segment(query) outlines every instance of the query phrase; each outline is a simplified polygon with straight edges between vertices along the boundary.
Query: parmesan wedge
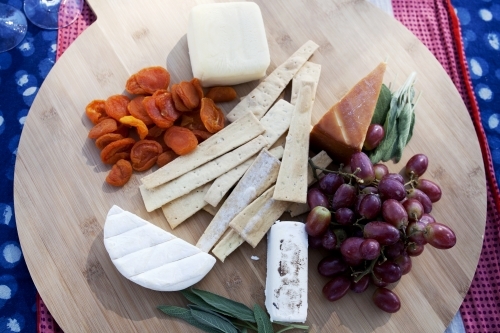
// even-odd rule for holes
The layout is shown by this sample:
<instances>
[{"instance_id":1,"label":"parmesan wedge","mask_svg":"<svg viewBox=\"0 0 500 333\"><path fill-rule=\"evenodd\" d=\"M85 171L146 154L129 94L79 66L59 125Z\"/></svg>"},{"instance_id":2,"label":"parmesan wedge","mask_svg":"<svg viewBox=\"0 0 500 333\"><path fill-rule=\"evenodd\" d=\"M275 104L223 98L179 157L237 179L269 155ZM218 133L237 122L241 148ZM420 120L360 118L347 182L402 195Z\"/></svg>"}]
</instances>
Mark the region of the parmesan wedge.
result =
<instances>
[{"instance_id":1,"label":"parmesan wedge","mask_svg":"<svg viewBox=\"0 0 500 333\"><path fill-rule=\"evenodd\" d=\"M246 206L250 203L276 181L280 166L280 161L274 157L264 148L231 193L206 229L196 245L196 246L207 253L216 243L224 233L232 219Z\"/></svg>"},{"instance_id":2,"label":"parmesan wedge","mask_svg":"<svg viewBox=\"0 0 500 333\"><path fill-rule=\"evenodd\" d=\"M260 123L255 116L248 114L223 129L201 143L191 153L180 156L155 172L144 177L141 180L146 189L151 189L183 175L188 172L250 141L265 131L264 127Z\"/></svg>"},{"instance_id":3,"label":"parmesan wedge","mask_svg":"<svg viewBox=\"0 0 500 333\"><path fill-rule=\"evenodd\" d=\"M220 242L213 248L212 252L220 261L224 262L225 258L235 250L241 245L243 244L244 240L239 234L232 229L228 228L223 236Z\"/></svg>"},{"instance_id":4,"label":"parmesan wedge","mask_svg":"<svg viewBox=\"0 0 500 333\"><path fill-rule=\"evenodd\" d=\"M308 41L303 45L289 58L259 83L259 85L235 106L231 112L227 115L227 119L233 122L248 113L253 113L258 119L262 118L281 93L299 70L317 49L319 46L312 41Z\"/></svg>"},{"instance_id":5,"label":"parmesan wedge","mask_svg":"<svg viewBox=\"0 0 500 333\"><path fill-rule=\"evenodd\" d=\"M279 173L275 191L273 197L276 200L305 203L307 196L307 177L309 142L309 138L313 99L312 93L314 86L314 82L303 81L299 96L296 103L292 120L286 141L283 159L283 163Z\"/></svg>"},{"instance_id":6,"label":"parmesan wedge","mask_svg":"<svg viewBox=\"0 0 500 333\"><path fill-rule=\"evenodd\" d=\"M219 177L215 180L207 191L204 196L204 201L214 207L218 205L230 190L238 181L248 169L259 155L257 153L256 155L229 171ZM274 148L269 150L269 153L279 160L282 158L284 150L280 145Z\"/></svg>"},{"instance_id":7,"label":"parmesan wedge","mask_svg":"<svg viewBox=\"0 0 500 333\"><path fill-rule=\"evenodd\" d=\"M161 207L162 211L168 222L171 228L174 229L179 225L204 207L206 203L205 203L204 199L205 195L213 182L210 182L198 188L179 198L172 201Z\"/></svg>"},{"instance_id":8,"label":"parmesan wedge","mask_svg":"<svg viewBox=\"0 0 500 333\"><path fill-rule=\"evenodd\" d=\"M313 95L313 101L316 95L316 91L319 81L321 69L321 65L307 61L300 69L294 77L292 81L291 104L295 105L299 92L301 85L301 81L310 81L314 82Z\"/></svg>"},{"instance_id":9,"label":"parmesan wedge","mask_svg":"<svg viewBox=\"0 0 500 333\"><path fill-rule=\"evenodd\" d=\"M245 231L245 237L247 241L255 247L261 240L266 233L276 220L275 216L280 216L289 208L280 206L283 201L276 201L271 198L266 202L262 204L261 198L270 193L266 193L255 200L258 203L252 202L246 209L246 215L251 216L248 211L262 206L262 211L257 211L254 215L258 215L261 219L252 224L253 228L247 228L243 221L238 221L239 215L243 213L243 211L234 218L230 225L231 229ZM216 256L222 261L231 253L236 249L235 245L243 242L244 238L240 236L241 240L232 234L231 237L223 238L216 247L218 248ZM323 151L320 152L311 159L317 167L325 168L332 163L332 159ZM308 167L308 185L312 184L315 180L312 168ZM267 214L263 211L267 210ZM277 207L281 209L279 211Z\"/></svg>"},{"instance_id":10,"label":"parmesan wedge","mask_svg":"<svg viewBox=\"0 0 500 333\"><path fill-rule=\"evenodd\" d=\"M139 187L145 205L148 213L182 196L211 181L240 164L262 149L268 144L264 137L258 135L258 137L238 148L213 160L186 174L169 182L151 189L147 189L144 184Z\"/></svg>"}]
</instances>

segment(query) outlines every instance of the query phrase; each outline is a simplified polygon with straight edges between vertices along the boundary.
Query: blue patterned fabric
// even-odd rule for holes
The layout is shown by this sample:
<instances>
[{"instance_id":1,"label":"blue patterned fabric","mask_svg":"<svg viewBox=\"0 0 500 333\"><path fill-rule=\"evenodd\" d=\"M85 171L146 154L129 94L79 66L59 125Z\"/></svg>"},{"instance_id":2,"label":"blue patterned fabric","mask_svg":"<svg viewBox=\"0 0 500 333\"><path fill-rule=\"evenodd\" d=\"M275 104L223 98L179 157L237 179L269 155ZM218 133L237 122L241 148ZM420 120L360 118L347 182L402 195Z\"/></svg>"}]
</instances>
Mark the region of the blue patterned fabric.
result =
<instances>
[{"instance_id":1,"label":"blue patterned fabric","mask_svg":"<svg viewBox=\"0 0 500 333\"><path fill-rule=\"evenodd\" d=\"M500 1L484 0L451 0L455 8L461 27L464 47L471 78L481 115L482 124L486 133L492 156L497 182L500 181L500 60Z\"/></svg>"},{"instance_id":2,"label":"blue patterned fabric","mask_svg":"<svg viewBox=\"0 0 500 333\"><path fill-rule=\"evenodd\" d=\"M13 200L13 186L14 168L17 149L24 122L30 107L40 86L55 62L57 38L57 31L43 30L29 23L28 32L22 43L12 50L0 54L0 215L0 281L0 333L23 332L36 332L36 290L28 271L21 250L15 222ZM0 0L17 8L22 9L22 0Z\"/></svg>"}]
</instances>

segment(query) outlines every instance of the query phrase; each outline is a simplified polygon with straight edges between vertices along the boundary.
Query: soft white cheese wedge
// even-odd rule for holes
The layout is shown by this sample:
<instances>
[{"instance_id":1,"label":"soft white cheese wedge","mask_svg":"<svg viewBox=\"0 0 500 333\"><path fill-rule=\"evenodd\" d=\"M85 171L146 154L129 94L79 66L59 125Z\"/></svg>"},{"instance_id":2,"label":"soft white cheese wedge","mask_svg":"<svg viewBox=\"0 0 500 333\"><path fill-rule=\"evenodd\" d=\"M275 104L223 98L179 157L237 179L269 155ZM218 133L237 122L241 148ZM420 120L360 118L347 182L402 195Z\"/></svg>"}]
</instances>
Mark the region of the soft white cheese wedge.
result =
<instances>
[{"instance_id":1,"label":"soft white cheese wedge","mask_svg":"<svg viewBox=\"0 0 500 333\"><path fill-rule=\"evenodd\" d=\"M119 272L128 279L146 288L161 291L175 291L184 289L200 281L212 268L216 261L214 257L202 251L195 246L173 235L141 218L136 215L124 210L117 206L113 206L108 213L104 227L104 244L112 261Z\"/></svg>"},{"instance_id":2,"label":"soft white cheese wedge","mask_svg":"<svg viewBox=\"0 0 500 333\"><path fill-rule=\"evenodd\" d=\"M199 79L204 87L218 85L233 85L258 79L263 78L270 63L269 50L263 20L260 9L256 3L250 2L230 2L228 3L204 4L193 7L190 13L187 34L189 52L193 76Z\"/></svg>"},{"instance_id":3,"label":"soft white cheese wedge","mask_svg":"<svg viewBox=\"0 0 500 333\"><path fill-rule=\"evenodd\" d=\"M267 265L267 271L265 295L265 305L270 317L271 321L288 322L305 322L307 317L308 299L307 301L308 283L308 239L304 223L296 222L277 222L271 228L268 234Z\"/></svg>"}]
</instances>

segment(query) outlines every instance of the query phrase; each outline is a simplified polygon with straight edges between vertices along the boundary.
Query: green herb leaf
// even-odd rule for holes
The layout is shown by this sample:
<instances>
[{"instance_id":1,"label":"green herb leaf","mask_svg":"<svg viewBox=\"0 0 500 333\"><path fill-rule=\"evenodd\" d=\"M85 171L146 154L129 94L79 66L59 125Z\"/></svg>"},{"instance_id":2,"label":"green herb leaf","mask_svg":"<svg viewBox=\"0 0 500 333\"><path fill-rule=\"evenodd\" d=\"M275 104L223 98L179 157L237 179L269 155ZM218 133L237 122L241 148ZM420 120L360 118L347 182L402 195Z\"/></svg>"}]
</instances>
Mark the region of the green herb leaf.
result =
<instances>
[{"instance_id":1,"label":"green herb leaf","mask_svg":"<svg viewBox=\"0 0 500 333\"><path fill-rule=\"evenodd\" d=\"M201 323L195 319L190 310L181 307L173 306L158 306L157 308L161 311L170 316L175 317L181 319L185 321L191 325L209 333L221 333L221 331L208 325Z\"/></svg>"},{"instance_id":2,"label":"green herb leaf","mask_svg":"<svg viewBox=\"0 0 500 333\"><path fill-rule=\"evenodd\" d=\"M406 104L398 120L397 133L398 131L398 138L392 155L396 163L398 163L402 156L403 150L406 145L408 136L410 131L412 119L413 114L411 104Z\"/></svg>"},{"instance_id":3,"label":"green herb leaf","mask_svg":"<svg viewBox=\"0 0 500 333\"><path fill-rule=\"evenodd\" d=\"M378 99L376 105L375 110L371 122L373 124L378 124L382 125L386 118L387 114L389 110L392 97L392 94L389 89L385 84L382 84Z\"/></svg>"},{"instance_id":4,"label":"green herb leaf","mask_svg":"<svg viewBox=\"0 0 500 333\"><path fill-rule=\"evenodd\" d=\"M411 139L413 135L413 131L415 123L416 117L415 112L413 112L410 126L410 130L407 138L406 145L408 144Z\"/></svg>"},{"instance_id":5,"label":"green herb leaf","mask_svg":"<svg viewBox=\"0 0 500 333\"><path fill-rule=\"evenodd\" d=\"M190 311L192 316L200 323L209 326L218 330L225 333L238 333L237 328L230 322L226 319L221 318L221 316L211 313L194 309L195 308L191 308Z\"/></svg>"},{"instance_id":6,"label":"green herb leaf","mask_svg":"<svg viewBox=\"0 0 500 333\"><path fill-rule=\"evenodd\" d=\"M249 322L255 323L255 319L252 310L243 304L210 292L193 288L192 292L202 298L205 302L214 307L219 311L230 315L238 319Z\"/></svg>"},{"instance_id":7,"label":"green herb leaf","mask_svg":"<svg viewBox=\"0 0 500 333\"><path fill-rule=\"evenodd\" d=\"M272 324L268 315L266 311L265 311L257 304L255 304L253 308L254 315L256 320L258 329L258 333L273 333L274 331Z\"/></svg>"},{"instance_id":8,"label":"green herb leaf","mask_svg":"<svg viewBox=\"0 0 500 333\"><path fill-rule=\"evenodd\" d=\"M206 308L213 311L219 311L217 308L212 306L206 302L192 291L188 289L183 289L185 290L181 290L182 295L189 301L201 307Z\"/></svg>"}]
</instances>

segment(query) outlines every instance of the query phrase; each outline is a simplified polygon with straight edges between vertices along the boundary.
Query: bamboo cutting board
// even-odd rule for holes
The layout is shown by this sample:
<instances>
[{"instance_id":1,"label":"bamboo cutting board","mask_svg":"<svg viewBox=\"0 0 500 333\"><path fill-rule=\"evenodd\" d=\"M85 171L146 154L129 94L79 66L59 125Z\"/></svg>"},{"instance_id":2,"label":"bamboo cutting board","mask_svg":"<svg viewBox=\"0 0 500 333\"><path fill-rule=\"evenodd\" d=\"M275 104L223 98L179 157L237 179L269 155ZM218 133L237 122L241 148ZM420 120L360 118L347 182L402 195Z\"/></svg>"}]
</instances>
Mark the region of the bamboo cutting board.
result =
<instances>
[{"instance_id":1,"label":"bamboo cutting board","mask_svg":"<svg viewBox=\"0 0 500 333\"><path fill-rule=\"evenodd\" d=\"M159 65L168 67L174 83L191 78L186 38L187 20L190 8L201 1L174 1L88 0L98 19L73 44L55 65L38 93L25 124L18 151L14 187L16 220L24 256L37 288L56 320L66 332L187 332L196 330L179 320L171 319L155 309L160 304L185 305L179 293L154 292L136 285L122 277L114 267L103 245L103 225L108 210L114 203L169 231L169 226L160 211L146 213L138 188L142 174L136 173L125 187L117 189L106 186L104 179L110 168L100 162L99 151L87 136L91 124L84 114L85 105L94 99L104 99L111 95L124 92L125 81L131 74L146 66ZM309 301L308 323L312 332L443 332L463 300L475 271L481 248L486 216L485 177L481 153L470 117L454 85L431 53L403 26L365 1L279 0L268 1L258 0L266 27L272 62L268 74L309 38L321 46L311 59L323 66L313 114L313 123L317 122L323 113L381 61L389 59L385 81L398 88L413 70L418 73L417 92L424 92L417 108L415 133L399 165L389 164L390 170L399 172L411 155L422 152L429 156L430 165L425 177L440 184L444 193L442 200L434 205L433 216L455 230L459 242L451 251L435 250L427 246L423 254L413 260L413 269L393 288L402 300L401 311L391 315L378 310L371 302L371 292L351 294L332 304L323 298L321 290L327 279L319 276L315 269L322 255L310 250ZM214 268L197 287L221 294L251 306L255 303L263 304L266 268L266 241L254 248L243 245L223 263L217 262ZM210 215L202 211L174 230L174 234L194 244L210 220ZM255 82L236 87L242 97L255 86ZM250 260L251 255L261 257L258 261ZM232 108L232 104L224 106L226 112Z\"/></svg>"}]
</instances>

